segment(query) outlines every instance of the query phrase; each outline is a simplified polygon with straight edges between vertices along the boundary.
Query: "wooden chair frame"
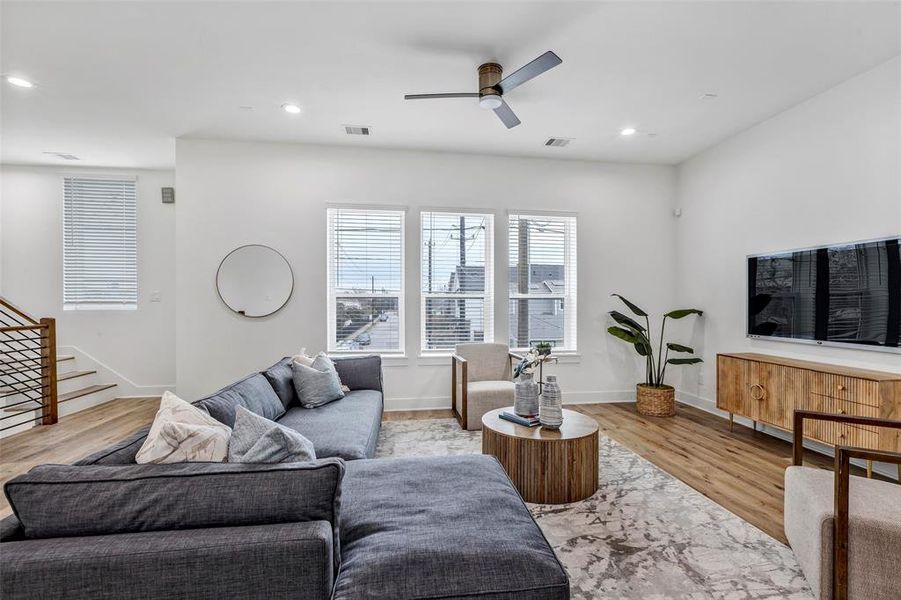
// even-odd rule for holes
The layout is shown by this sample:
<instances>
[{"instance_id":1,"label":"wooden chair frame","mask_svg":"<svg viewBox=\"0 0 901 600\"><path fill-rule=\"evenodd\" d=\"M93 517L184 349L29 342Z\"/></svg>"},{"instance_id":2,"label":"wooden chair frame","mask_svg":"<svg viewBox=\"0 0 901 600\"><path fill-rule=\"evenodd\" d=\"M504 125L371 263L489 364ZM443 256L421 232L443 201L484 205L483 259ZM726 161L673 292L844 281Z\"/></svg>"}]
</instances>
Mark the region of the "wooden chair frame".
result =
<instances>
[{"instance_id":1,"label":"wooden chair frame","mask_svg":"<svg viewBox=\"0 0 901 600\"><path fill-rule=\"evenodd\" d=\"M462 429L467 430L468 374L468 361L464 358L455 353L451 357L452 376L451 379L452 388L451 395L451 409L455 418L457 419ZM461 410L457 412L457 378L458 364L461 372ZM511 371L514 360L518 361L522 359L521 355L509 351L508 358L511 363Z\"/></svg>"},{"instance_id":2,"label":"wooden chair frame","mask_svg":"<svg viewBox=\"0 0 901 600\"><path fill-rule=\"evenodd\" d=\"M848 563L849 509L850 475L850 458L856 458L871 461L881 461L899 465L899 483L901 483L901 453L875 450L840 445L835 447L834 520L833 568L833 600L849 600ZM803 465L803 424L805 419L901 429L901 421L803 410L795 410L793 414L793 465L799 466Z\"/></svg>"}]
</instances>

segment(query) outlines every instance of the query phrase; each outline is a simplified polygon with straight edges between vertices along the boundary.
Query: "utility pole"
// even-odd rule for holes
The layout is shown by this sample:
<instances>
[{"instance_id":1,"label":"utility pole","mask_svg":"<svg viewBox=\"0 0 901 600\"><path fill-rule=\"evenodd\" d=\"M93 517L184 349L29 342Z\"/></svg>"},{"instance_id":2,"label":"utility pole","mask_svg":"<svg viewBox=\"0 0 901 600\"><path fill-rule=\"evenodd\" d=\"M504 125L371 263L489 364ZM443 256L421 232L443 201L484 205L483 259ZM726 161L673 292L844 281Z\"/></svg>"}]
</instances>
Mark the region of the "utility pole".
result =
<instances>
[{"instance_id":1,"label":"utility pole","mask_svg":"<svg viewBox=\"0 0 901 600\"><path fill-rule=\"evenodd\" d=\"M528 219L520 218L518 222L518 238L517 289L520 294L527 294L529 290L529 257L530 233L529 229L530 223ZM520 298L517 303L518 310L517 335L517 347L524 348L529 346L529 306L527 298Z\"/></svg>"},{"instance_id":2,"label":"utility pole","mask_svg":"<svg viewBox=\"0 0 901 600\"><path fill-rule=\"evenodd\" d=\"M464 282L468 283L466 271L466 237L465 216L459 216L459 260L460 270L459 283L461 288L461 292L465 293L468 291ZM461 325L465 323L466 317L466 310L465 299L458 300L458 312ZM467 338L470 337L468 331Z\"/></svg>"}]
</instances>

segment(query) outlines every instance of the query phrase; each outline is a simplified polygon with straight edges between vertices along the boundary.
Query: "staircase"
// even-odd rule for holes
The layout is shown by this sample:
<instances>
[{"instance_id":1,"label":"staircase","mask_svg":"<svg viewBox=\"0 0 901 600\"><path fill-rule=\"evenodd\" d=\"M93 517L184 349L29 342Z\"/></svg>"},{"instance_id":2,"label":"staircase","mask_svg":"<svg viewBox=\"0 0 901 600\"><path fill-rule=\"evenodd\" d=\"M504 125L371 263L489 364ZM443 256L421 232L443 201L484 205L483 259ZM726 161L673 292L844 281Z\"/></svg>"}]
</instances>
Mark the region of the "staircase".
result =
<instances>
[{"instance_id":1,"label":"staircase","mask_svg":"<svg viewBox=\"0 0 901 600\"><path fill-rule=\"evenodd\" d=\"M55 320L51 318L35 319L0 296L0 436L4 437L31 428L36 424L51 425L57 423L60 412L67 414L98 403L99 396L117 384L96 382L97 371L92 370L78 370L73 355L57 355Z\"/></svg>"}]
</instances>

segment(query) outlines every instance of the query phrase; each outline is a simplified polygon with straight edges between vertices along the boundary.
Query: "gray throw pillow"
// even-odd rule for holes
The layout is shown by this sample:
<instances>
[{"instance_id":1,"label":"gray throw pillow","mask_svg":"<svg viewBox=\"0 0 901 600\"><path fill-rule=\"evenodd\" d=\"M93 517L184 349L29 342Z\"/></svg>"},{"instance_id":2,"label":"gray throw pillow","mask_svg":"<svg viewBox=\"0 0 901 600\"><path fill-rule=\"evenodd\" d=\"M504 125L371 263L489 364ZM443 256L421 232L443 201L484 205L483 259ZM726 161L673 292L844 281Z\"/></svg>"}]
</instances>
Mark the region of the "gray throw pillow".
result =
<instances>
[{"instance_id":1,"label":"gray throw pillow","mask_svg":"<svg viewBox=\"0 0 901 600\"><path fill-rule=\"evenodd\" d=\"M267 463L309 462L316 459L315 451L312 442L298 432L255 414L239 405L236 409L236 418L228 448L228 462L237 463Z\"/></svg>"},{"instance_id":2,"label":"gray throw pillow","mask_svg":"<svg viewBox=\"0 0 901 600\"><path fill-rule=\"evenodd\" d=\"M344 393L341 388L341 382L333 363L324 353L320 353L315 359L311 368L296 361L292 363L294 385L298 395L301 406L305 408L315 408L344 397Z\"/></svg>"}]
</instances>

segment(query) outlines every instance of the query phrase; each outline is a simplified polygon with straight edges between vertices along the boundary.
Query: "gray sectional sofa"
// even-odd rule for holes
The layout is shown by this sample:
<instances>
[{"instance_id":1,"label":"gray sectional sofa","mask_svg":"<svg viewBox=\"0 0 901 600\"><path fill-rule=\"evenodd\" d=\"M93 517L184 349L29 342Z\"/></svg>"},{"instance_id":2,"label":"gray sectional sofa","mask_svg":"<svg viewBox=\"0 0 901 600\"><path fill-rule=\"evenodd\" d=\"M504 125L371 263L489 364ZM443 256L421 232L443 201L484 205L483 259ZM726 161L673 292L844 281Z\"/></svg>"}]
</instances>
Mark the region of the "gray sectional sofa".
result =
<instances>
[{"instance_id":1,"label":"gray sectional sofa","mask_svg":"<svg viewBox=\"0 0 901 600\"><path fill-rule=\"evenodd\" d=\"M289 358L194 403L225 424L232 424L237 404L299 431L314 443L318 458L315 462L269 465L195 463L171 465L136 465L133 460L147 433L147 428L72 465L44 465L9 482L5 490L15 514L0 522L1 588L5 599L98 598L277 598L346 600L360 598L408 599L563 600L570 598L567 574L496 459L485 455L374 459L383 408L380 357L336 359L340 379L351 389L343 399L315 409L300 408L292 384Z\"/></svg>"}]
</instances>

